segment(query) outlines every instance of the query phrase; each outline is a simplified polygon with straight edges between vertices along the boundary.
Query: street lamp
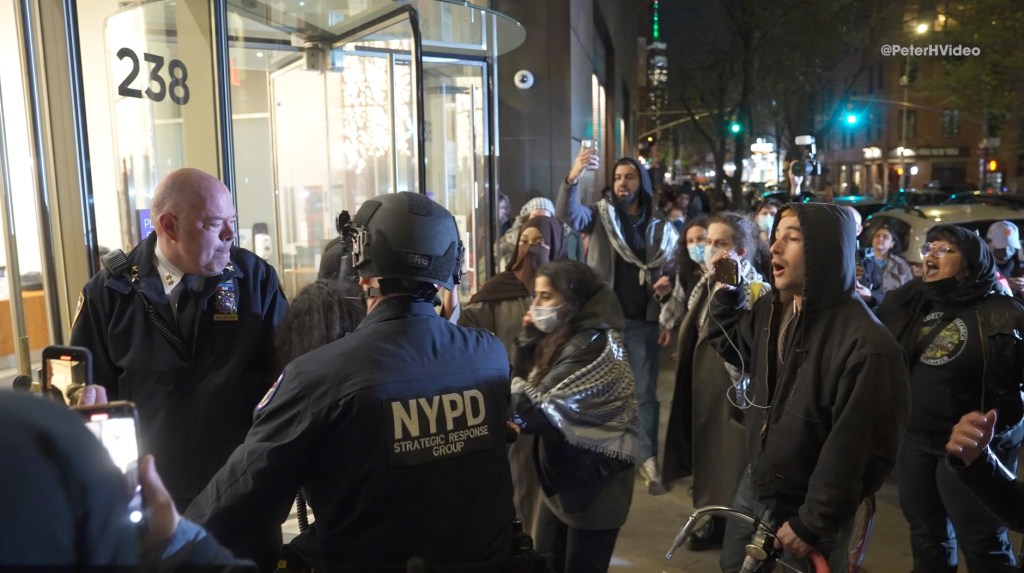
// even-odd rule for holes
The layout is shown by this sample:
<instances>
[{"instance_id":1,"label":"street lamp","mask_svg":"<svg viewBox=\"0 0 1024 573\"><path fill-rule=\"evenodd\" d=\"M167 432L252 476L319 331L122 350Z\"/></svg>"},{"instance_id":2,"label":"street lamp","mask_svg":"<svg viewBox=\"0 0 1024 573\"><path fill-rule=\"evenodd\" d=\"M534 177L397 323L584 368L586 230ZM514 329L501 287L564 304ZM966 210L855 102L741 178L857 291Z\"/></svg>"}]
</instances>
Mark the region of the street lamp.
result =
<instances>
[{"instance_id":1,"label":"street lamp","mask_svg":"<svg viewBox=\"0 0 1024 573\"><path fill-rule=\"evenodd\" d=\"M910 82L911 64L911 56L908 51L904 65L904 74L900 77L900 82L903 88L902 118L901 135L901 142L900 146L897 150L900 156L900 164L901 166L899 170L900 180L899 190L904 191L906 187L904 177L909 182L908 170L906 165L907 147L907 127L909 111L908 96L908 87ZM929 29L928 24L924 23L919 23L914 29L915 33L920 36L926 33Z\"/></svg>"}]
</instances>

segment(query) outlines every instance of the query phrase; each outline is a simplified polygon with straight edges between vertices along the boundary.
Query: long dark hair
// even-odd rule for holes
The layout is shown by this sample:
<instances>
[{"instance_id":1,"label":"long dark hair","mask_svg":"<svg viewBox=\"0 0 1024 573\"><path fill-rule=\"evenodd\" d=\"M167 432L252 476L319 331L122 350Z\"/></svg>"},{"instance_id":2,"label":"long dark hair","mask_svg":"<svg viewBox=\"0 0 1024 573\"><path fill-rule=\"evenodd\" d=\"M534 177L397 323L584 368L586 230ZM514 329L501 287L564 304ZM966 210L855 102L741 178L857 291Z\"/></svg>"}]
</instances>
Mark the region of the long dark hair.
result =
<instances>
[{"instance_id":1,"label":"long dark hair","mask_svg":"<svg viewBox=\"0 0 1024 573\"><path fill-rule=\"evenodd\" d=\"M354 330L366 313L365 305L359 297L353 295L354 289L347 289L336 280L318 280L303 289L290 304L275 337L277 372L280 373L288 363L301 355L340 338Z\"/></svg>"},{"instance_id":2,"label":"long dark hair","mask_svg":"<svg viewBox=\"0 0 1024 573\"><path fill-rule=\"evenodd\" d=\"M576 332L583 307L600 289L602 285L601 280L589 266L580 262L566 259L551 262L541 267L537 272L537 276L544 276L551 284L553 289L562 296L565 304L557 314L562 320L561 325L542 339L537 346L535 366L535 376L531 377L531 383L536 384L547 374L557 354L565 344Z\"/></svg>"},{"instance_id":3,"label":"long dark hair","mask_svg":"<svg viewBox=\"0 0 1024 573\"><path fill-rule=\"evenodd\" d=\"M694 262L689 258L688 247L686 243L686 235L689 230L694 227L700 227L707 230L708 224L708 220L707 216L701 215L702 216L688 217L685 222L683 228L680 232L675 251L673 255L674 265L678 270L679 277L694 272L695 268L699 270L699 264Z\"/></svg>"}]
</instances>

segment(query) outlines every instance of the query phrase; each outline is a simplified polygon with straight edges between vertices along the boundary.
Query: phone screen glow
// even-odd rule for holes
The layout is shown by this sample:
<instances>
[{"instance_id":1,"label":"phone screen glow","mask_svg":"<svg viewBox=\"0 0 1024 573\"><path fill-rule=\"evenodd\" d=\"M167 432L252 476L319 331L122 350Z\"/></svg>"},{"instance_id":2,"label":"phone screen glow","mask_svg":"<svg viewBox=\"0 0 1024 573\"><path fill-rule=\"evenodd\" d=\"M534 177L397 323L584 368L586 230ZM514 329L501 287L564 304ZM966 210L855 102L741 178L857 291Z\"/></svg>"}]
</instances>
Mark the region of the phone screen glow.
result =
<instances>
[{"instance_id":1,"label":"phone screen glow","mask_svg":"<svg viewBox=\"0 0 1024 573\"><path fill-rule=\"evenodd\" d=\"M59 389L66 398L69 387L76 382L81 383L85 383L85 373L86 363L84 362L62 357L59 359L47 359L47 386Z\"/></svg>"},{"instance_id":2,"label":"phone screen glow","mask_svg":"<svg viewBox=\"0 0 1024 573\"><path fill-rule=\"evenodd\" d=\"M90 415L85 424L90 431L98 438L109 454L115 466L123 473L132 496L129 506L131 522L139 523L143 518L142 510L141 487L138 477L138 467L139 455L135 419L130 416L122 417L112 416L106 412L97 412Z\"/></svg>"}]
</instances>

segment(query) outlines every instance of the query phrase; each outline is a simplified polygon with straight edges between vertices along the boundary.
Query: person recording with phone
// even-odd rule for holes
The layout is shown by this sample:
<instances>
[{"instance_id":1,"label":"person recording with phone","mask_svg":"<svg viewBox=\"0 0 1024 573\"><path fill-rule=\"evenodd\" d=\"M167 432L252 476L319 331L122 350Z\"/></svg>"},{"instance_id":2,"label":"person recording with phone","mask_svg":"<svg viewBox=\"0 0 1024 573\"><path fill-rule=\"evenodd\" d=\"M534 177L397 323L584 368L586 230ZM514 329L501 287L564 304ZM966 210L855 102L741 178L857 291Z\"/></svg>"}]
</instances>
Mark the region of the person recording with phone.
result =
<instances>
[{"instance_id":1,"label":"person recording with phone","mask_svg":"<svg viewBox=\"0 0 1024 573\"><path fill-rule=\"evenodd\" d=\"M832 571L846 571L848 556L846 548L855 514L863 499L878 490L892 469L909 409L908 373L901 348L854 293L854 217L838 206L814 203L790 204L777 214L770 247L773 291L746 308L746 289L723 286L712 296L708 338L727 363L750 372L745 411L745 439L748 464L732 505L757 516L768 508L779 527L775 546L786 550L786 559L798 567L807 565L800 560L814 547L825 556ZM732 519L726 525L720 564L726 573L740 571L751 529ZM724 250L711 258L712 266L730 255Z\"/></svg>"},{"instance_id":2,"label":"person recording with phone","mask_svg":"<svg viewBox=\"0 0 1024 573\"><path fill-rule=\"evenodd\" d=\"M751 261L759 246L757 231L750 219L738 213L715 214L709 218L704 258L709 263L714 260L683 305L685 316L673 315L666 304L661 315L663 328L674 328L681 317L679 357L675 380L676 385L665 443L664 477L682 475L680 450L686 442L692 444L693 506L729 505L733 499L747 463L744 447L743 413L749 405L745 403L748 368L737 368L725 362L711 345L708 336L710 328L708 313L711 296L721 285L742 286L746 311L771 288L754 268ZM720 546L724 536L725 518L713 517L690 537L690 549L698 551ZM678 282L672 296L682 295ZM689 428L689 435L681 435L680 428Z\"/></svg>"},{"instance_id":3,"label":"person recording with phone","mask_svg":"<svg viewBox=\"0 0 1024 573\"><path fill-rule=\"evenodd\" d=\"M232 193L216 178L196 169L186 168L170 172L157 185L150 210L154 231L128 254L116 250L104 259L106 266L83 287L69 343L91 350L95 382L105 387L112 400L130 400L138 406L143 452L154 454L178 508L184 510L243 439L252 422L252 411L273 380L275 366L273 336L288 306L273 268L253 253L234 247L236 217Z\"/></svg>"},{"instance_id":4,"label":"person recording with phone","mask_svg":"<svg viewBox=\"0 0 1024 573\"><path fill-rule=\"evenodd\" d=\"M657 396L660 347L670 344L672 332L659 329L660 298L672 293L672 257L678 241L678 233L655 207L652 185L646 169L635 159L626 156L615 162L613 174L613 200L602 199L590 205L580 205L578 183L584 172L599 169L600 159L596 149L582 146L561 187L556 202L556 216L575 229L590 236L586 262L616 294L627 319L623 336L629 362L634 375L637 400L639 404L641 433L639 470L651 495L665 494L658 465L658 422L660 407Z\"/></svg>"},{"instance_id":5,"label":"person recording with phone","mask_svg":"<svg viewBox=\"0 0 1024 573\"><path fill-rule=\"evenodd\" d=\"M200 567L205 571L254 571L253 563L238 560L199 527L180 518L150 456L143 457L138 471L145 502L145 530L132 520L123 476L99 441L86 428L81 417L64 406L24 393L0 391L0 447L6 466L0 474L0 503L6 514L0 526L0 570L32 570L43 567L58 570L107 570L170 571ZM88 386L83 392L82 406L106 403L102 386Z\"/></svg>"}]
</instances>

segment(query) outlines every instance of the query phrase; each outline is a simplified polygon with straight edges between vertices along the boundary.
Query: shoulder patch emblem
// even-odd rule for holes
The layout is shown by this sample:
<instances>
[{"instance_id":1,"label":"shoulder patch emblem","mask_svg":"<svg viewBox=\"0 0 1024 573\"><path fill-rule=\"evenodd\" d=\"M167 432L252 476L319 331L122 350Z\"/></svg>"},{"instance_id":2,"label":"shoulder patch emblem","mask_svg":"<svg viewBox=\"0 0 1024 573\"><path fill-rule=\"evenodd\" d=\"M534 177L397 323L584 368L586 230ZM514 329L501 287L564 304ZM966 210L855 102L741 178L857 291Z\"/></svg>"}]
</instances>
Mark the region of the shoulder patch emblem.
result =
<instances>
[{"instance_id":1,"label":"shoulder patch emblem","mask_svg":"<svg viewBox=\"0 0 1024 573\"><path fill-rule=\"evenodd\" d=\"M284 375L283 372L267 392L257 405L254 412L260 412L267 406L268 406L275 394Z\"/></svg>"},{"instance_id":2,"label":"shoulder patch emblem","mask_svg":"<svg viewBox=\"0 0 1024 573\"><path fill-rule=\"evenodd\" d=\"M75 312L72 322L72 327L73 329L78 319L85 302L84 291L79 295Z\"/></svg>"}]
</instances>

